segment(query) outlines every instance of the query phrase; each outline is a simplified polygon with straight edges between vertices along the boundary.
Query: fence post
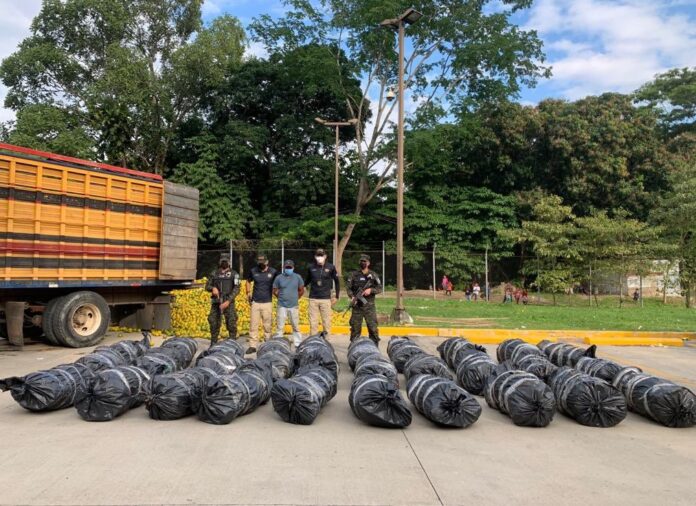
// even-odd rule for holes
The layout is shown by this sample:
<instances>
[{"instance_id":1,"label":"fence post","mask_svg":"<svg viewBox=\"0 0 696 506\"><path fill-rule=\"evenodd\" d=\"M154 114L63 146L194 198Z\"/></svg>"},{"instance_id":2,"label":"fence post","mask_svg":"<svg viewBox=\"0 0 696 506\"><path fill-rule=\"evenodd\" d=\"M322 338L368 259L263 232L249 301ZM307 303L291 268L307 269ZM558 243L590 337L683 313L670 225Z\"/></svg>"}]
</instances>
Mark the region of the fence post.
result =
<instances>
[{"instance_id":1,"label":"fence post","mask_svg":"<svg viewBox=\"0 0 696 506\"><path fill-rule=\"evenodd\" d=\"M640 301L641 307L644 307L643 298L643 279L642 275L639 276L639 280L640 288L639 286L640 296Z\"/></svg>"},{"instance_id":2,"label":"fence post","mask_svg":"<svg viewBox=\"0 0 696 506\"><path fill-rule=\"evenodd\" d=\"M385 270L385 242L383 239L382 244L382 283L383 287L386 283Z\"/></svg>"},{"instance_id":3,"label":"fence post","mask_svg":"<svg viewBox=\"0 0 696 506\"><path fill-rule=\"evenodd\" d=\"M435 257L436 243L433 244L432 257L432 283L433 295L433 299L436 299L436 261Z\"/></svg>"},{"instance_id":4,"label":"fence post","mask_svg":"<svg viewBox=\"0 0 696 506\"><path fill-rule=\"evenodd\" d=\"M592 267L590 262L589 267L589 298L588 296L590 308L592 305Z\"/></svg>"},{"instance_id":5,"label":"fence post","mask_svg":"<svg viewBox=\"0 0 696 506\"><path fill-rule=\"evenodd\" d=\"M489 278L488 257L488 245L485 250L485 294L486 302L489 302Z\"/></svg>"},{"instance_id":6,"label":"fence post","mask_svg":"<svg viewBox=\"0 0 696 506\"><path fill-rule=\"evenodd\" d=\"M230 264L230 268L234 269L233 254L233 240L230 239L229 244L229 252L230 258L229 262Z\"/></svg>"},{"instance_id":7,"label":"fence post","mask_svg":"<svg viewBox=\"0 0 696 506\"><path fill-rule=\"evenodd\" d=\"M285 255L284 244L284 238L281 238L281 270L284 266Z\"/></svg>"}]
</instances>

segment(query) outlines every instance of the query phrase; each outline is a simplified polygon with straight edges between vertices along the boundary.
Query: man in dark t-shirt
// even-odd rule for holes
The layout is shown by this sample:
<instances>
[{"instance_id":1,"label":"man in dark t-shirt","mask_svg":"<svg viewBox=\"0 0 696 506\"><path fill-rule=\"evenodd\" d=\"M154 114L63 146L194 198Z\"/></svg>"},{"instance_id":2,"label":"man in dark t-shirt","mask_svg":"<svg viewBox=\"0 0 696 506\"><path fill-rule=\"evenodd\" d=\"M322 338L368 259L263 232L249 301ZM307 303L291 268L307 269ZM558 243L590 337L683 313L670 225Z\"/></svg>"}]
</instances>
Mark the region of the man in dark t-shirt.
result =
<instances>
[{"instance_id":1,"label":"man in dark t-shirt","mask_svg":"<svg viewBox=\"0 0 696 506\"><path fill-rule=\"evenodd\" d=\"M269 266L268 258L262 254L257 255L257 265L252 268L249 273L246 280L246 287L251 307L250 324L247 354L255 353L258 345L258 330L260 322L263 326L265 338L271 337L272 318L272 295L273 283L278 272L273 268Z\"/></svg>"}]
</instances>

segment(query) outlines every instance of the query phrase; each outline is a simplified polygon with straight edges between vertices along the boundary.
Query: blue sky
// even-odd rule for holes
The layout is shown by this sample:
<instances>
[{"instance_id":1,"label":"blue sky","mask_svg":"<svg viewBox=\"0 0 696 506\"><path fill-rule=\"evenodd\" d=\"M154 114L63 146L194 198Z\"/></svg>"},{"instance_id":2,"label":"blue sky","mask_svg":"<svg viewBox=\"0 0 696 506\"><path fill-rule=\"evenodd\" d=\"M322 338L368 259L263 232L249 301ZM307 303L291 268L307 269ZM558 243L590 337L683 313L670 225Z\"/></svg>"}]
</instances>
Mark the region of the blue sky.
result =
<instances>
[{"instance_id":1,"label":"blue sky","mask_svg":"<svg viewBox=\"0 0 696 506\"><path fill-rule=\"evenodd\" d=\"M524 28L536 29L544 42L548 61L553 67L553 77L540 83L534 90L525 90L520 98L523 103L535 103L546 97L573 99L606 91L630 92L659 73L673 67L696 66L696 0L535 0L532 8L516 16L515 21ZM0 57L5 57L13 52L18 42L28 35L31 21L40 9L41 0L5 0L0 25ZM235 15L246 25L258 14L282 15L284 5L278 0L205 0L203 10L206 21L224 13ZM11 111L0 109L0 120L12 119L13 115ZM250 52L259 53L260 47L252 46ZM4 96L5 90L0 86L0 96Z\"/></svg>"}]
</instances>

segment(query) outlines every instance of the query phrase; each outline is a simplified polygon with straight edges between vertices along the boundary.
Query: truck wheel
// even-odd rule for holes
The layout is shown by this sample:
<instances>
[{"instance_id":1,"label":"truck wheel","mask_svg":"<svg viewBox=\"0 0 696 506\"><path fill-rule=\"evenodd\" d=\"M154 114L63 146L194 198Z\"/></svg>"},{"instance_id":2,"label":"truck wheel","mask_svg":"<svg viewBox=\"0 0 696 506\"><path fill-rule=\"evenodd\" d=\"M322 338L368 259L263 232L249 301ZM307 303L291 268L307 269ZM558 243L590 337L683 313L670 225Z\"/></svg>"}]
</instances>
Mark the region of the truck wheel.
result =
<instances>
[{"instance_id":1,"label":"truck wheel","mask_svg":"<svg viewBox=\"0 0 696 506\"><path fill-rule=\"evenodd\" d=\"M56 336L54 330L54 323L56 311L55 310L59 301L63 297L57 297L50 300L44 310L42 320L42 326L46 339L52 344L57 345L61 345Z\"/></svg>"},{"instance_id":2,"label":"truck wheel","mask_svg":"<svg viewBox=\"0 0 696 506\"><path fill-rule=\"evenodd\" d=\"M110 310L105 300L99 294L88 291L78 291L60 298L54 310L53 327L55 337L62 344L75 348L91 346L102 340L110 322Z\"/></svg>"}]
</instances>

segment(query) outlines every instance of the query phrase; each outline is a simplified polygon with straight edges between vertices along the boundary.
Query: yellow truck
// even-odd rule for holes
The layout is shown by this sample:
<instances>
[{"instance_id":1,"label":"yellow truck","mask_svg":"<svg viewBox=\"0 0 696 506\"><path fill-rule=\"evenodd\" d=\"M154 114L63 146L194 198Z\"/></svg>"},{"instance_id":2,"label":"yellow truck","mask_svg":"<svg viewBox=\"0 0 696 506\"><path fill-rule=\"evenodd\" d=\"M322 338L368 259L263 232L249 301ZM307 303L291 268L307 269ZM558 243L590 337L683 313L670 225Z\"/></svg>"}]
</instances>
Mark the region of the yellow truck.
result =
<instances>
[{"instance_id":1,"label":"yellow truck","mask_svg":"<svg viewBox=\"0 0 696 506\"><path fill-rule=\"evenodd\" d=\"M22 346L26 336L42 332L52 344L74 347L92 346L102 338L112 320L118 322L128 318L142 328L169 328L169 290L190 285L196 276L199 201L197 189L165 181L158 175L0 143L0 330L11 344Z\"/></svg>"}]
</instances>

